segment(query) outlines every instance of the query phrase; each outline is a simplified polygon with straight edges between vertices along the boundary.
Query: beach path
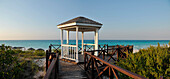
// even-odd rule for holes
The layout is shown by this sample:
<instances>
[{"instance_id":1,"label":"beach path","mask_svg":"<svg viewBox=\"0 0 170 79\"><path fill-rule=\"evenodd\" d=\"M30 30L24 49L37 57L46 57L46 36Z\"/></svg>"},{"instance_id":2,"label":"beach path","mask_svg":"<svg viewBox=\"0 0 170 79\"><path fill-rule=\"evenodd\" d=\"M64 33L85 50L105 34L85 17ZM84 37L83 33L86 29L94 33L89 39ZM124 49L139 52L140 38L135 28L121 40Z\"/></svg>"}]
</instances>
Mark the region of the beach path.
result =
<instances>
[{"instance_id":1,"label":"beach path","mask_svg":"<svg viewBox=\"0 0 170 79\"><path fill-rule=\"evenodd\" d=\"M80 65L75 64L62 61L60 61L59 70L59 79L87 79L88 78L85 71L82 69Z\"/></svg>"}]
</instances>

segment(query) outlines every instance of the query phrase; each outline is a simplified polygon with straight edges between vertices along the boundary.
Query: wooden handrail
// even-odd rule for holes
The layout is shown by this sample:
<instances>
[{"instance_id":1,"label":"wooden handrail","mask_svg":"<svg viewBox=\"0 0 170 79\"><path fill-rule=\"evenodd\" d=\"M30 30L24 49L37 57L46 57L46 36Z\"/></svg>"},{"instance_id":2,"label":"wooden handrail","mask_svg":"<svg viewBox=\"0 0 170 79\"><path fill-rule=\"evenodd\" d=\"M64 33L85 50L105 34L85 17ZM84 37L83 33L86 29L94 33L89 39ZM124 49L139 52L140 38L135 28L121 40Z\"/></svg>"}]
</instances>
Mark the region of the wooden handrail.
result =
<instances>
[{"instance_id":1,"label":"wooden handrail","mask_svg":"<svg viewBox=\"0 0 170 79\"><path fill-rule=\"evenodd\" d=\"M50 65L51 66L49 66L45 76L44 75L44 79L56 79L58 77L59 71L59 55L57 54L55 59L54 57ZM47 63L47 62L46 61L46 63Z\"/></svg>"},{"instance_id":2,"label":"wooden handrail","mask_svg":"<svg viewBox=\"0 0 170 79\"><path fill-rule=\"evenodd\" d=\"M137 79L146 79L146 78L137 74L127 70L115 65L111 64L108 62L98 57L87 52L83 52L85 53L85 56L88 55L93 58L101 62L106 65L106 67L109 67L121 72L121 73L125 74L130 77ZM85 67L86 65L86 61L85 62ZM86 57L85 58L84 60L86 60ZM93 65L93 61L92 64L90 65ZM85 70L87 70L86 68ZM94 52L93 51L93 53L94 53ZM108 68L106 68L106 69L107 69ZM92 68L92 70L93 70L93 69ZM94 77L93 76L93 78L94 78Z\"/></svg>"}]
</instances>

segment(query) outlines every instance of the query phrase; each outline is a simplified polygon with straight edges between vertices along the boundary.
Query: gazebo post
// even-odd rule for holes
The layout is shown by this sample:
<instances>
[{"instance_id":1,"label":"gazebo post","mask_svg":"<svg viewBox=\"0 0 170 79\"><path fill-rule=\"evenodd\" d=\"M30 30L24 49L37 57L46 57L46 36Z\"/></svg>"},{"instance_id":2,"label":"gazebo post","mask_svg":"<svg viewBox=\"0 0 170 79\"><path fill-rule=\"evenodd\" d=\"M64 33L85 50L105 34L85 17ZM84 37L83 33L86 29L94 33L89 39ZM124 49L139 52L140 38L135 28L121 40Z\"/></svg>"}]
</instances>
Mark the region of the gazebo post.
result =
<instances>
[{"instance_id":1,"label":"gazebo post","mask_svg":"<svg viewBox=\"0 0 170 79\"><path fill-rule=\"evenodd\" d=\"M83 49L84 43L84 32L82 30L82 54L84 54L84 47Z\"/></svg>"},{"instance_id":2,"label":"gazebo post","mask_svg":"<svg viewBox=\"0 0 170 79\"><path fill-rule=\"evenodd\" d=\"M76 27L76 62L78 62L78 27Z\"/></svg>"},{"instance_id":3,"label":"gazebo post","mask_svg":"<svg viewBox=\"0 0 170 79\"><path fill-rule=\"evenodd\" d=\"M67 29L67 43L69 46L69 31Z\"/></svg>"},{"instance_id":4,"label":"gazebo post","mask_svg":"<svg viewBox=\"0 0 170 79\"><path fill-rule=\"evenodd\" d=\"M95 50L98 50L98 45L99 33L98 34L99 30L100 29L96 28L95 35ZM95 55L98 56L98 52L95 52Z\"/></svg>"},{"instance_id":5,"label":"gazebo post","mask_svg":"<svg viewBox=\"0 0 170 79\"><path fill-rule=\"evenodd\" d=\"M69 45L69 30L67 30L67 45ZM69 55L69 47L67 47L67 55Z\"/></svg>"},{"instance_id":6,"label":"gazebo post","mask_svg":"<svg viewBox=\"0 0 170 79\"><path fill-rule=\"evenodd\" d=\"M63 41L63 29L61 29L61 36L60 34L61 38L61 58L63 58L63 45L62 47Z\"/></svg>"}]
</instances>

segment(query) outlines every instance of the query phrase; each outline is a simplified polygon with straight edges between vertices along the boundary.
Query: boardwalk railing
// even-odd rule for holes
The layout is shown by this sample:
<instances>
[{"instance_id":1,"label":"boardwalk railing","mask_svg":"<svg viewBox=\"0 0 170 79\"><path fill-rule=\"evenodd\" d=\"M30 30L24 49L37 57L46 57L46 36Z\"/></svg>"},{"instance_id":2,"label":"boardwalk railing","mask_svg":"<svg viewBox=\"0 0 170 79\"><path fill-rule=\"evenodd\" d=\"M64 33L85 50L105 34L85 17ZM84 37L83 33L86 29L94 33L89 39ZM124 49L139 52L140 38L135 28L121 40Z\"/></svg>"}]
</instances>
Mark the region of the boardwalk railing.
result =
<instances>
[{"instance_id":1,"label":"boardwalk railing","mask_svg":"<svg viewBox=\"0 0 170 79\"><path fill-rule=\"evenodd\" d=\"M133 53L133 45L129 45L125 46L121 45L115 45L113 46L107 46L106 52L109 54L113 54L111 55L116 54L117 54L117 59L119 57L124 58L128 57L129 52L130 53Z\"/></svg>"},{"instance_id":2,"label":"boardwalk railing","mask_svg":"<svg viewBox=\"0 0 170 79\"><path fill-rule=\"evenodd\" d=\"M84 51L91 51L95 49L95 44L84 44Z\"/></svg>"},{"instance_id":3,"label":"boardwalk railing","mask_svg":"<svg viewBox=\"0 0 170 79\"><path fill-rule=\"evenodd\" d=\"M57 79L58 78L59 70L59 56L60 55L56 54L56 58L54 58L53 57L52 62L48 62L48 68L46 72L46 74L44 78L45 79ZM47 63L47 62L46 61L46 63Z\"/></svg>"},{"instance_id":4,"label":"boardwalk railing","mask_svg":"<svg viewBox=\"0 0 170 79\"><path fill-rule=\"evenodd\" d=\"M59 70L59 47L60 49L61 45L54 45L50 44L49 48L46 52L46 74L44 78L45 79L57 79L58 78ZM53 47L54 50L52 50Z\"/></svg>"},{"instance_id":5,"label":"boardwalk railing","mask_svg":"<svg viewBox=\"0 0 170 79\"><path fill-rule=\"evenodd\" d=\"M118 59L119 57L124 58L128 57L128 54L133 52L133 45L129 45L125 46L119 45L110 46L106 45L99 45L99 50L92 50L94 51L98 51L98 57L103 58L101 59L105 60L105 55L106 56L110 58L107 58L106 62L107 60L109 62L111 59L115 61L116 61L120 60Z\"/></svg>"},{"instance_id":6,"label":"boardwalk railing","mask_svg":"<svg viewBox=\"0 0 170 79\"><path fill-rule=\"evenodd\" d=\"M137 79L146 79L146 78L137 74L131 72L122 68L121 68L118 66L111 64L108 62L94 55L94 52L96 51L91 51L93 52L88 53L90 52L84 52L84 69L87 73L91 74L90 77L91 75L91 79L102 79L104 75L104 72L108 72L109 73L108 76L110 79L113 79L114 76L116 79L120 78L119 77L118 71L130 77Z\"/></svg>"},{"instance_id":7,"label":"boardwalk railing","mask_svg":"<svg viewBox=\"0 0 170 79\"><path fill-rule=\"evenodd\" d=\"M49 67L51 62L52 62L53 58L56 58L56 53L60 54L59 53L59 52L61 45L55 45L51 44L50 43L49 48L46 52L46 72L48 68Z\"/></svg>"},{"instance_id":8,"label":"boardwalk railing","mask_svg":"<svg viewBox=\"0 0 170 79\"><path fill-rule=\"evenodd\" d=\"M60 52L61 48L61 45L59 44L50 44L49 49L47 49L51 52ZM53 49L53 50L52 51L52 49Z\"/></svg>"}]
</instances>

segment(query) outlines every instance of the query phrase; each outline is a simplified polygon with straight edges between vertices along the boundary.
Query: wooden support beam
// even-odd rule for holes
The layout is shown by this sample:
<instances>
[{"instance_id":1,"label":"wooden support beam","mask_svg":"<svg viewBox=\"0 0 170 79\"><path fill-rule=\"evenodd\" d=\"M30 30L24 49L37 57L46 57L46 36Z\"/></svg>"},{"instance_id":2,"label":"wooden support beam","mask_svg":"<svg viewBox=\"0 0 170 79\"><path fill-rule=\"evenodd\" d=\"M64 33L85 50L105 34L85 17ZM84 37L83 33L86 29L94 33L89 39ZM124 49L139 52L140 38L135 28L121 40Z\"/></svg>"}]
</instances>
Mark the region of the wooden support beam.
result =
<instances>
[{"instance_id":1,"label":"wooden support beam","mask_svg":"<svg viewBox=\"0 0 170 79\"><path fill-rule=\"evenodd\" d=\"M82 48L81 46L82 50L82 54L84 54L84 46L83 48L84 42L84 32L82 32Z\"/></svg>"},{"instance_id":2,"label":"wooden support beam","mask_svg":"<svg viewBox=\"0 0 170 79\"><path fill-rule=\"evenodd\" d=\"M78 62L78 27L76 27L76 62Z\"/></svg>"},{"instance_id":3,"label":"wooden support beam","mask_svg":"<svg viewBox=\"0 0 170 79\"><path fill-rule=\"evenodd\" d=\"M63 58L63 45L62 47L63 41L63 29L61 29L61 58Z\"/></svg>"},{"instance_id":4,"label":"wooden support beam","mask_svg":"<svg viewBox=\"0 0 170 79\"><path fill-rule=\"evenodd\" d=\"M67 29L66 33L67 31L67 45L69 45L69 31ZM67 47L67 58L69 55L69 47Z\"/></svg>"},{"instance_id":5,"label":"wooden support beam","mask_svg":"<svg viewBox=\"0 0 170 79\"><path fill-rule=\"evenodd\" d=\"M92 70L91 73L92 71L91 76L92 78L90 79L94 79L95 75L93 74L95 73L94 70L94 59L92 57L92 64L91 62L92 66ZM94 55L94 52L92 52L92 55Z\"/></svg>"},{"instance_id":6,"label":"wooden support beam","mask_svg":"<svg viewBox=\"0 0 170 79\"><path fill-rule=\"evenodd\" d=\"M99 30L100 29L96 28L95 35L95 50L97 50L98 50L98 46L99 34ZM97 56L98 56L98 52L96 51L95 54Z\"/></svg>"},{"instance_id":7,"label":"wooden support beam","mask_svg":"<svg viewBox=\"0 0 170 79\"><path fill-rule=\"evenodd\" d=\"M48 58L49 58L48 54L48 50L46 50L46 72L48 69Z\"/></svg>"}]
</instances>

